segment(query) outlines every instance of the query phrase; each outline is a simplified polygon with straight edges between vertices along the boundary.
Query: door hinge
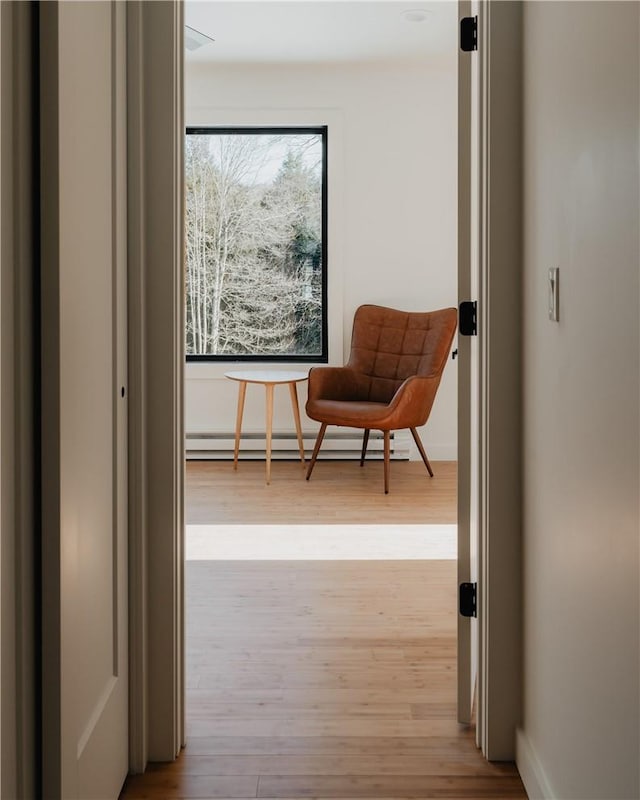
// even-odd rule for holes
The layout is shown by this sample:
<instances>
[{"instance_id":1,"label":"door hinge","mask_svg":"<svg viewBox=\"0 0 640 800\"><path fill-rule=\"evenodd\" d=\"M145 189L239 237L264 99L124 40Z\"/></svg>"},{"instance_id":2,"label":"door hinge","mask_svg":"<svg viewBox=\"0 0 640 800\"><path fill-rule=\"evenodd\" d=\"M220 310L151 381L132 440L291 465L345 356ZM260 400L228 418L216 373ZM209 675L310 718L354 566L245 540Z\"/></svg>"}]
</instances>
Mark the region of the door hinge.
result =
<instances>
[{"instance_id":1,"label":"door hinge","mask_svg":"<svg viewBox=\"0 0 640 800\"><path fill-rule=\"evenodd\" d=\"M463 301L459 307L459 331L461 335L468 336L473 336L477 335L477 301Z\"/></svg>"},{"instance_id":2,"label":"door hinge","mask_svg":"<svg viewBox=\"0 0 640 800\"><path fill-rule=\"evenodd\" d=\"M459 589L459 610L461 616L468 617L477 617L477 583L461 583Z\"/></svg>"},{"instance_id":3,"label":"door hinge","mask_svg":"<svg viewBox=\"0 0 640 800\"><path fill-rule=\"evenodd\" d=\"M476 51L478 48L478 20L477 15L473 17L465 17L460 20L460 47L463 52L467 52Z\"/></svg>"}]
</instances>

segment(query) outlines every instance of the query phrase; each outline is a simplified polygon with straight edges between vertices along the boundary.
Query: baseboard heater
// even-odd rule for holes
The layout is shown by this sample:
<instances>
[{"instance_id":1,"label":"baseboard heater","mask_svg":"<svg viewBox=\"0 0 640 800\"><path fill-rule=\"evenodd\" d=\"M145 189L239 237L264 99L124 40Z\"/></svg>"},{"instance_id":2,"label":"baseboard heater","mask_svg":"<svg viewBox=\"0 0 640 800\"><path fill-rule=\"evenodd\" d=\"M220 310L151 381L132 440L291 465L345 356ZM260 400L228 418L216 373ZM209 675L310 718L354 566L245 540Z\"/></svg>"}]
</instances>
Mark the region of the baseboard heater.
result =
<instances>
[{"instance_id":1,"label":"baseboard heater","mask_svg":"<svg viewBox=\"0 0 640 800\"><path fill-rule=\"evenodd\" d=\"M186 458L192 460L225 460L233 458L234 444L234 434L229 432L186 433ZM362 445L362 431L333 431L327 430L318 458L323 459L342 460L359 459ZM299 459L297 438L294 432L274 432L272 438L272 459ZM265 457L265 432L243 432L241 440L239 459L261 459ZM397 460L409 460L410 452L410 443L406 431L398 431L391 434L391 458ZM367 452L367 459L383 459L383 434L379 431L371 431ZM307 459L311 455L316 437L315 433L303 432L303 442Z\"/></svg>"}]
</instances>

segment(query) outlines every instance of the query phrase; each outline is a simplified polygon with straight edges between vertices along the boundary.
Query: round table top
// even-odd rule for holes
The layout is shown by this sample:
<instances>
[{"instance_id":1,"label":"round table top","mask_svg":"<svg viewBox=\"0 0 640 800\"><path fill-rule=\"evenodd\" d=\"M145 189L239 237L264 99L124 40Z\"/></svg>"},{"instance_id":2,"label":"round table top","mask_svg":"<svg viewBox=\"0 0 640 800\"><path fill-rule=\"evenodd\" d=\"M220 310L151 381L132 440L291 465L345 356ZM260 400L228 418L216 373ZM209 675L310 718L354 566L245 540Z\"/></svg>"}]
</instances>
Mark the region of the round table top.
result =
<instances>
[{"instance_id":1,"label":"round table top","mask_svg":"<svg viewBox=\"0 0 640 800\"><path fill-rule=\"evenodd\" d=\"M308 372L289 370L270 370L248 369L246 370L237 370L226 372L225 377L238 381L263 384L271 384L294 383L303 381L308 379Z\"/></svg>"}]
</instances>

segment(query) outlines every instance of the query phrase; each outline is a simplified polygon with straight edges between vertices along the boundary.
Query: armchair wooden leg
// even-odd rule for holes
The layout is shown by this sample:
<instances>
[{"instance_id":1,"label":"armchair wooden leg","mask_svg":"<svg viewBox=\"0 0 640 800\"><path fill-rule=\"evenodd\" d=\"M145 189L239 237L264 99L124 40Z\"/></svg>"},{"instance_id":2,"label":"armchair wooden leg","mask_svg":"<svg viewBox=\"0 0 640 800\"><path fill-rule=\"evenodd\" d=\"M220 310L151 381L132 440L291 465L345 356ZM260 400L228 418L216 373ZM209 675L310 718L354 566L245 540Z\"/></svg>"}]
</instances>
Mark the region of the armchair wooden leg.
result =
<instances>
[{"instance_id":1,"label":"armchair wooden leg","mask_svg":"<svg viewBox=\"0 0 640 800\"><path fill-rule=\"evenodd\" d=\"M419 436L415 428L410 428L413 438L417 446L421 456L427 469L431 478L434 474Z\"/></svg>"},{"instance_id":2,"label":"armchair wooden leg","mask_svg":"<svg viewBox=\"0 0 640 800\"><path fill-rule=\"evenodd\" d=\"M384 489L385 495L389 493L390 446L390 431L386 430L383 432L384 436Z\"/></svg>"},{"instance_id":3,"label":"armchair wooden leg","mask_svg":"<svg viewBox=\"0 0 640 800\"><path fill-rule=\"evenodd\" d=\"M326 423L322 423L317 437L311 459L309 463L306 476L306 480L309 480L319 452L325 433L327 425Z\"/></svg>"},{"instance_id":4,"label":"armchair wooden leg","mask_svg":"<svg viewBox=\"0 0 640 800\"><path fill-rule=\"evenodd\" d=\"M363 439L361 457L360 464L361 468L364 464L368 443L370 433L370 429L365 429L364 432Z\"/></svg>"}]
</instances>

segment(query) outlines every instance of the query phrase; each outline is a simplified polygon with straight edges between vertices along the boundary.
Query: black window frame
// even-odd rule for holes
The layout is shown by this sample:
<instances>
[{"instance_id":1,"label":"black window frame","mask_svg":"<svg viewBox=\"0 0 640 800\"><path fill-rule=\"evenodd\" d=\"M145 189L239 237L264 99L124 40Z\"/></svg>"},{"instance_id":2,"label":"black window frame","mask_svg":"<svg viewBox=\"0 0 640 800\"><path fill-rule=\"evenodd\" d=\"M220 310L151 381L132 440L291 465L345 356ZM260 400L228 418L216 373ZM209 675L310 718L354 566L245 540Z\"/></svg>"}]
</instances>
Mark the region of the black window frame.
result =
<instances>
[{"instance_id":1,"label":"black window frame","mask_svg":"<svg viewBox=\"0 0 640 800\"><path fill-rule=\"evenodd\" d=\"M271 354L263 355L241 354L237 355L231 354L186 354L186 363L252 362L257 363L298 363L325 364L329 362L328 341L328 267L327 263L328 211L328 125L321 126L186 126L185 135L213 135L258 134L264 135L297 134L317 134L321 136L322 150L321 213L321 290L322 310L321 353L317 355L305 355Z\"/></svg>"}]
</instances>

